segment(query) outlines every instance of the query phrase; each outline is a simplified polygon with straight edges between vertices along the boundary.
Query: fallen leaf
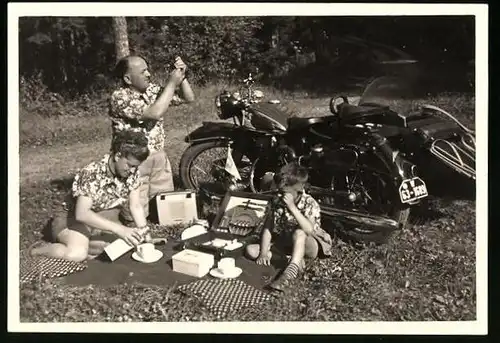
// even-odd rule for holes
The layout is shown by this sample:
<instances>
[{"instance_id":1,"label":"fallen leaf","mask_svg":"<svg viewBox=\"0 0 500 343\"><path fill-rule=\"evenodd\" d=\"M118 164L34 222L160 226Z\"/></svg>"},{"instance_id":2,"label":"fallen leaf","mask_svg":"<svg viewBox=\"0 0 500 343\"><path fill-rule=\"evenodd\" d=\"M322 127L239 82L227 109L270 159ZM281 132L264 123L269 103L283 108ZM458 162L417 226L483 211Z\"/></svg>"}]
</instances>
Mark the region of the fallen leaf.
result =
<instances>
[{"instance_id":1,"label":"fallen leaf","mask_svg":"<svg viewBox=\"0 0 500 343\"><path fill-rule=\"evenodd\" d=\"M447 304L446 300L444 299L445 298L439 295L436 295L434 298L436 301L442 304Z\"/></svg>"}]
</instances>

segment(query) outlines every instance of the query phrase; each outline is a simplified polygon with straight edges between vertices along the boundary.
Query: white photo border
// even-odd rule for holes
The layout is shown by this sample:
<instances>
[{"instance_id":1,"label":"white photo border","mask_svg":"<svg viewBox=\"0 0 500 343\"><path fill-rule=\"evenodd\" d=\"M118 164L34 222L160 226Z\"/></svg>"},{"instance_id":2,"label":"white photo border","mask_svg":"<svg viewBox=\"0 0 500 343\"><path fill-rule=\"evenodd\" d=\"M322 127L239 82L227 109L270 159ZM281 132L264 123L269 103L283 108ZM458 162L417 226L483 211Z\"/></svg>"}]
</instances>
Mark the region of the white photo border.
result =
<instances>
[{"instance_id":1,"label":"white photo border","mask_svg":"<svg viewBox=\"0 0 500 343\"><path fill-rule=\"evenodd\" d=\"M234 333L341 334L417 334L482 335L487 334L488 326L487 310L488 280L487 256L488 252L488 198L488 8L488 4L454 4L348 3L157 3L8 3L8 195L8 332L99 332L148 333ZM223 322L120 323L21 323L19 307L19 119L19 48L18 44L19 16L157 16L164 12L169 16L252 16L269 15L284 16L301 15L305 16L320 15L342 16L407 15L474 15L476 19L476 88L477 174L476 221L476 273L477 305L475 321L451 322Z\"/></svg>"}]
</instances>

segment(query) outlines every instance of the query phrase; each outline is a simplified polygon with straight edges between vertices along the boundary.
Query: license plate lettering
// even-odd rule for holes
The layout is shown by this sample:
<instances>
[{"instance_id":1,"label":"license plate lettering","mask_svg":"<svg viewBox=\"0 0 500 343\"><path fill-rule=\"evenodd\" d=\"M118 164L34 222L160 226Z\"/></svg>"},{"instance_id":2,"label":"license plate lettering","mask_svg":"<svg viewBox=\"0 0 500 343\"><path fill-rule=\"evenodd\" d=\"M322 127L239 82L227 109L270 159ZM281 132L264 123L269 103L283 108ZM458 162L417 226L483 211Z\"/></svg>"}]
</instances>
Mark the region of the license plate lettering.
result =
<instances>
[{"instance_id":1,"label":"license plate lettering","mask_svg":"<svg viewBox=\"0 0 500 343\"><path fill-rule=\"evenodd\" d=\"M415 178L403 180L399 188L400 197L402 203L408 203L428 196L428 192L425 183L421 178L415 177Z\"/></svg>"}]
</instances>

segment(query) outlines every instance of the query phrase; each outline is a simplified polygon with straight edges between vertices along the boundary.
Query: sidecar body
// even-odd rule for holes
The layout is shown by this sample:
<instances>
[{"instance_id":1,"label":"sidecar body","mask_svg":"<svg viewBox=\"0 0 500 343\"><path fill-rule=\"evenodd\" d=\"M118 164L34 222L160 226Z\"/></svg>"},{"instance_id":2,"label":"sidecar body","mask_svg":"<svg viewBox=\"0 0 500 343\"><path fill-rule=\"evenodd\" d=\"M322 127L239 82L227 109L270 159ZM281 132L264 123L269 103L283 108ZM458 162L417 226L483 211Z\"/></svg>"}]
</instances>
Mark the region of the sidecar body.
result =
<instances>
[{"instance_id":1,"label":"sidecar body","mask_svg":"<svg viewBox=\"0 0 500 343\"><path fill-rule=\"evenodd\" d=\"M405 156L408 160L416 164L420 170L430 168L425 168L427 164L431 165L434 159L447 167L471 180L475 180L476 176L475 168L475 132L465 126L454 116L442 109L432 105L425 105L416 110L412 110L405 113L396 112L386 103L379 101L373 101L374 97L362 97L359 103L355 105L348 102L346 97L331 98L330 106L332 113L336 116L341 126L352 125L366 128L376 132L389 139L392 146Z\"/></svg>"}]
</instances>

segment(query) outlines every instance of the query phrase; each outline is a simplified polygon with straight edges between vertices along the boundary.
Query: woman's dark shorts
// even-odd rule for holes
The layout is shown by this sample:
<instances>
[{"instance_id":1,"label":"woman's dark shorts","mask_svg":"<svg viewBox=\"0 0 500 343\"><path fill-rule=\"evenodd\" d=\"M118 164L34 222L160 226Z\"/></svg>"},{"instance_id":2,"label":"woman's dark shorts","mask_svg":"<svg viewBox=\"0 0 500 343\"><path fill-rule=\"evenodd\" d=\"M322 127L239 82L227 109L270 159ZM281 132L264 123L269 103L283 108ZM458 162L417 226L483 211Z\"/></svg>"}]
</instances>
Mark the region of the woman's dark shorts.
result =
<instances>
[{"instance_id":1,"label":"woman's dark shorts","mask_svg":"<svg viewBox=\"0 0 500 343\"><path fill-rule=\"evenodd\" d=\"M76 220L75 215L75 206L62 207L56 211L51 224L50 233L50 238L53 242L57 241L57 237L63 230L68 229L78 232L82 234L86 237L90 239L91 236L98 235L101 231ZM100 215L110 220L114 221L119 222L118 217L120 209L116 208L99 212L99 216Z\"/></svg>"}]
</instances>

